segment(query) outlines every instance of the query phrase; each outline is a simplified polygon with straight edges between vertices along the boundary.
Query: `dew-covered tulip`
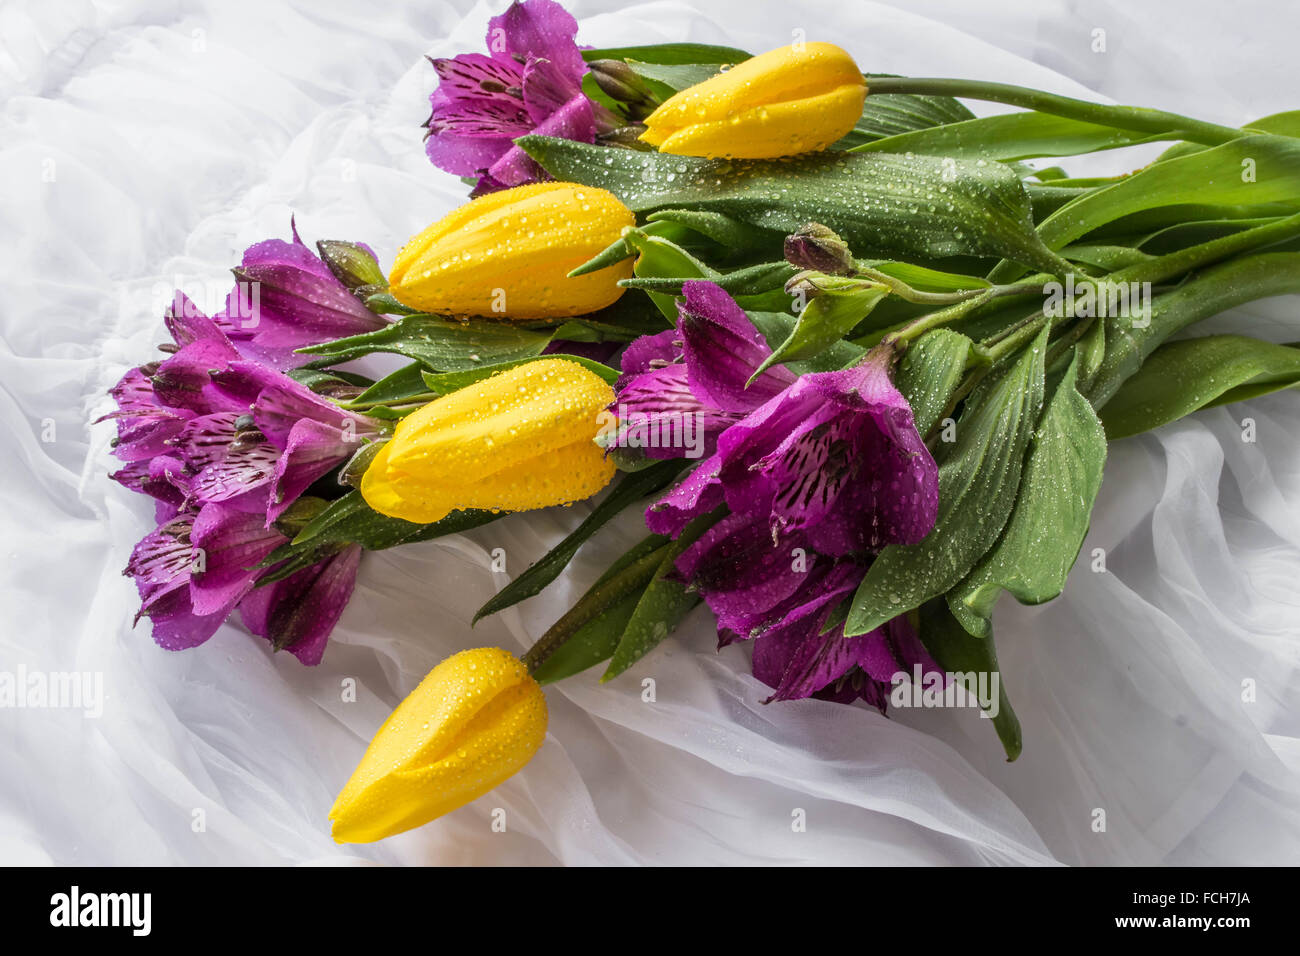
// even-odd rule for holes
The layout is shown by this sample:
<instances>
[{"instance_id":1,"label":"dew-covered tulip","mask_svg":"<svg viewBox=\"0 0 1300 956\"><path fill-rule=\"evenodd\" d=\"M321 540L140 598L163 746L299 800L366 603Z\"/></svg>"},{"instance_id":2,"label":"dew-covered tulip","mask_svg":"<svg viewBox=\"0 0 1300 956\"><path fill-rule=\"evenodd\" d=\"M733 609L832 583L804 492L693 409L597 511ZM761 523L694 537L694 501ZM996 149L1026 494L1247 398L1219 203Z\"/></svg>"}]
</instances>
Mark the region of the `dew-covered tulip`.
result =
<instances>
[{"instance_id":1,"label":"dew-covered tulip","mask_svg":"<svg viewBox=\"0 0 1300 956\"><path fill-rule=\"evenodd\" d=\"M408 242L398 254L390 276L390 291L402 303L418 310L450 315L530 319L569 317L589 313L613 304L625 290L617 283L633 273L630 259L572 279L567 274L615 242L635 221L634 215L609 191L570 183L550 182L522 186L482 196L453 211Z\"/></svg>"},{"instance_id":2,"label":"dew-covered tulip","mask_svg":"<svg viewBox=\"0 0 1300 956\"><path fill-rule=\"evenodd\" d=\"M572 503L597 493L612 479L615 469L595 440L605 425L604 411L614 399L614 391L602 378L578 363L557 357L536 360L499 373L434 400L398 423L391 441L382 447L362 477L361 491L369 506L381 513L419 523L435 522L460 509L519 511Z\"/></svg>"},{"instance_id":3,"label":"dew-covered tulip","mask_svg":"<svg viewBox=\"0 0 1300 956\"><path fill-rule=\"evenodd\" d=\"M487 793L521 769L539 749L546 735L547 711L544 693L519 659L499 648L480 648L459 652L436 666L382 725L329 813L334 840L341 843L371 842L420 826Z\"/></svg>"},{"instance_id":4,"label":"dew-covered tulip","mask_svg":"<svg viewBox=\"0 0 1300 956\"><path fill-rule=\"evenodd\" d=\"M867 90L863 75L851 57L839 47L829 43L811 42L781 47L745 61L729 70L671 96L644 121L648 129L640 138L664 153L715 158L759 159L789 156L824 149L851 131L860 117Z\"/></svg>"}]
</instances>

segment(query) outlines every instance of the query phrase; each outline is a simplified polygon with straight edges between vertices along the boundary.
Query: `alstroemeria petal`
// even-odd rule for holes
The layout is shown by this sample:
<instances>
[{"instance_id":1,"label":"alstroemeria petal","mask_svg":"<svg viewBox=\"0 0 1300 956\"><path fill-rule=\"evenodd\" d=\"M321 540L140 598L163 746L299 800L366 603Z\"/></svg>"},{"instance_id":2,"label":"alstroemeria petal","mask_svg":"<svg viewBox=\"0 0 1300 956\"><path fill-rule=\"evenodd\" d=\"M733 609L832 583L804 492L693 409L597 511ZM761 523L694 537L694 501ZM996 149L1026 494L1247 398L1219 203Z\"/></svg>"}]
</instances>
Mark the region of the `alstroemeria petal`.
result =
<instances>
[{"instance_id":1,"label":"alstroemeria petal","mask_svg":"<svg viewBox=\"0 0 1300 956\"><path fill-rule=\"evenodd\" d=\"M242 619L250 631L271 641L275 649L286 649L305 665L312 666L320 663L328 637L347 604L353 589L361 552L360 546L352 545L326 559L285 578L252 590L239 604Z\"/></svg>"},{"instance_id":2,"label":"alstroemeria petal","mask_svg":"<svg viewBox=\"0 0 1300 956\"><path fill-rule=\"evenodd\" d=\"M223 503L205 504L194 520L191 541L196 551L196 570L190 581L190 597L195 615L228 614L252 587L258 573L256 566L286 540L284 536L265 527L263 514L238 509Z\"/></svg>"},{"instance_id":3,"label":"alstroemeria petal","mask_svg":"<svg viewBox=\"0 0 1300 956\"><path fill-rule=\"evenodd\" d=\"M692 391L704 402L726 411L747 413L757 408L795 381L795 376L781 366L772 366L747 387L748 380L771 352L763 337L732 298L716 283L698 280L683 283L684 302L679 306L678 330L684 343L684 356Z\"/></svg>"}]
</instances>

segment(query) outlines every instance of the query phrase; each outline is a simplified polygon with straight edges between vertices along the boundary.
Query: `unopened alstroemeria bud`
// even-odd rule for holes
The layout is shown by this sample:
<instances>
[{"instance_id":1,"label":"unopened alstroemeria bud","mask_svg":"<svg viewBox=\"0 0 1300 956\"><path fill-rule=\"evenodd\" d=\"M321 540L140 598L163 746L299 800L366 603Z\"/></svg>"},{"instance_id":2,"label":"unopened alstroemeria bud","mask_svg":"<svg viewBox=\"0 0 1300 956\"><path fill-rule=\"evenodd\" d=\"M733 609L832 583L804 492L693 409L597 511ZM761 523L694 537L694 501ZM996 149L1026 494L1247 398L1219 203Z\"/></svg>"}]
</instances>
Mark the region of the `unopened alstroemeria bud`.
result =
<instances>
[{"instance_id":1,"label":"unopened alstroemeria bud","mask_svg":"<svg viewBox=\"0 0 1300 956\"><path fill-rule=\"evenodd\" d=\"M796 232L786 237L784 244L784 256L789 263L805 270L813 270L831 275L848 276L855 272L856 262L847 244L831 229L818 223L811 223L802 227Z\"/></svg>"},{"instance_id":2,"label":"unopened alstroemeria bud","mask_svg":"<svg viewBox=\"0 0 1300 956\"><path fill-rule=\"evenodd\" d=\"M617 241L625 228L635 225L634 215L609 191L570 183L550 182L523 186L484 195L453 211L408 242L397 256L389 281L392 294L410 308L449 315L531 319L579 316L613 304L625 291L617 282L632 275L631 260L570 279L568 273Z\"/></svg>"},{"instance_id":3,"label":"unopened alstroemeria bud","mask_svg":"<svg viewBox=\"0 0 1300 956\"><path fill-rule=\"evenodd\" d=\"M336 278L351 290L365 286L386 287L387 282L374 254L368 247L361 244L335 240L319 240L317 246L322 260Z\"/></svg>"},{"instance_id":4,"label":"unopened alstroemeria bud","mask_svg":"<svg viewBox=\"0 0 1300 956\"><path fill-rule=\"evenodd\" d=\"M557 357L536 360L499 373L437 399L403 419L367 469L361 483L362 496L375 511L421 524L435 522L458 509L522 511L575 502L597 493L613 478L615 467L594 440L607 424L605 410L614 400L614 390L601 377L576 362Z\"/></svg>"},{"instance_id":5,"label":"unopened alstroemeria bud","mask_svg":"<svg viewBox=\"0 0 1300 956\"><path fill-rule=\"evenodd\" d=\"M597 59L586 64L594 81L601 91L616 101L632 105L655 105L656 101L648 86L625 61L613 59Z\"/></svg>"},{"instance_id":6,"label":"unopened alstroemeria bud","mask_svg":"<svg viewBox=\"0 0 1300 956\"><path fill-rule=\"evenodd\" d=\"M773 158L824 149L851 131L860 117L867 90L864 77L851 57L836 45L817 42L782 47L755 57L669 98L646 119L647 131L641 138L665 153L716 158Z\"/></svg>"},{"instance_id":7,"label":"unopened alstroemeria bud","mask_svg":"<svg viewBox=\"0 0 1300 956\"><path fill-rule=\"evenodd\" d=\"M330 811L333 838L340 843L371 842L420 826L483 795L513 775L531 759L545 739L548 712L542 689L516 657L498 648L480 648L457 653L434 668L382 725Z\"/></svg>"}]
</instances>

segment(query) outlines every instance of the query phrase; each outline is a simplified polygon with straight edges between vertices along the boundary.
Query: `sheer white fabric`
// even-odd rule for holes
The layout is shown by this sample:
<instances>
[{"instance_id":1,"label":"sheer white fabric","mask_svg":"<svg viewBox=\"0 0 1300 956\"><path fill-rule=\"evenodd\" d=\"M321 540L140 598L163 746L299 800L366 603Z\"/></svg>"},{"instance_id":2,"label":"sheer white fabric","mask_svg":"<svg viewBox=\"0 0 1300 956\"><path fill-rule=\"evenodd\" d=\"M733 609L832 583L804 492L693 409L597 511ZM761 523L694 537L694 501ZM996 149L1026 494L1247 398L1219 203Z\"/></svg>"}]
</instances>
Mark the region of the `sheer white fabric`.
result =
<instances>
[{"instance_id":1,"label":"sheer white fabric","mask_svg":"<svg viewBox=\"0 0 1300 956\"><path fill-rule=\"evenodd\" d=\"M425 828L369 847L335 847L325 813L382 718L437 660L461 648L493 643L519 652L639 533L632 515L590 546L543 596L470 629L472 612L508 579L489 568L496 547L516 574L576 524L582 508L513 517L475 533L365 557L355 594L320 668L307 669L230 624L200 650L166 653L130 622L136 594L119 569L152 520L149 504L108 482L110 426L86 424L108 408L103 391L163 339L160 302L176 281L210 305L246 244L287 233L292 212L305 238L364 239L389 261L403 239L463 199L462 186L424 161L420 126L435 77L422 57L480 48L487 18L502 5L415 1L373 12L369 3L66 1L0 8L0 220L4 233L0 416L5 444L0 670L102 671L107 702L97 720L74 710L0 709L0 863L350 863L791 864L1296 863L1300 858L1300 598L1300 398L1288 393L1209 412L1113 448L1092 531L1063 598L1042 608L998 607L998 644L1005 679L1026 731L1024 757L1007 765L989 725L971 711L878 713L813 701L765 706L741 646L717 654L706 609L620 680L600 687L593 672L549 688L550 737L534 762L493 793ZM790 41L794 29L845 44L869 72L977 76L1166 107L1233 124L1297 105L1288 41L1300 12L1279 4L1235 4L1234 24L1208 3L856 3L773 0L623 4L578 0L582 42L599 45L691 40L762 49ZM1216 320L1212 326L1295 340L1295 300L1273 300ZM1133 169L1151 152L1112 153L1087 168ZM490 828L494 807L506 810L506 833ZM342 702L344 680L356 681L357 702ZM1092 571L1095 548L1105 549L1105 573Z\"/></svg>"}]
</instances>

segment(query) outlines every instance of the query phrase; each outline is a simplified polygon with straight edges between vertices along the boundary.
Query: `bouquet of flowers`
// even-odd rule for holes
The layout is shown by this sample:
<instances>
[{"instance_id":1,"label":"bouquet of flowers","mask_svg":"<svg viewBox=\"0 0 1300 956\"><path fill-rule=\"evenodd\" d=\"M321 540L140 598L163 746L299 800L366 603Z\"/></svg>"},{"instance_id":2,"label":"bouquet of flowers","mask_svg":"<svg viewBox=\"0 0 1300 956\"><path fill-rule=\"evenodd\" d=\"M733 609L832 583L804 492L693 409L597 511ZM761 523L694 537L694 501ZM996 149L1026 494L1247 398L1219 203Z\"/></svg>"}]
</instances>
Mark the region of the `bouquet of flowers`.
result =
<instances>
[{"instance_id":1,"label":"bouquet of flowers","mask_svg":"<svg viewBox=\"0 0 1300 956\"><path fill-rule=\"evenodd\" d=\"M1097 104L993 82L871 75L831 43L804 41L764 53L687 43L605 49L579 47L576 21L553 0L522 0L488 23L486 49L432 62L439 80L424 141L431 164L466 181L470 200L410 240L387 271L363 242L268 239L246 250L223 312L206 316L179 292L164 317L173 342L114 388L119 483L156 500L157 524L128 562L157 644L175 650L201 645L237 609L246 628L309 665L319 663L366 552L462 532L509 514L601 497L571 534L486 603L481 618L540 593L609 519L629 507L643 511L646 531L521 658L496 648L467 649L438 665L383 725L331 812L336 840L371 841L420 825L481 795L522 767L543 743L548 715L541 685L566 678L612 680L655 649L701 601L715 615L720 643L750 642L753 670L776 701L813 697L886 709L897 694L977 694L1011 760L1021 751L1021 729L998 675L991 614L1002 591L1032 605L1059 595L1084 539L1110 441L1300 382L1300 350L1236 335L1174 336L1198 321L1250 300L1300 291L1300 111L1231 128L1146 108ZM1170 143L1156 161L1127 175L1094 179L1026 163L1151 142ZM401 360L378 380L347 367L380 352ZM959 100L1000 102L1016 110L978 119Z\"/></svg>"}]
</instances>

